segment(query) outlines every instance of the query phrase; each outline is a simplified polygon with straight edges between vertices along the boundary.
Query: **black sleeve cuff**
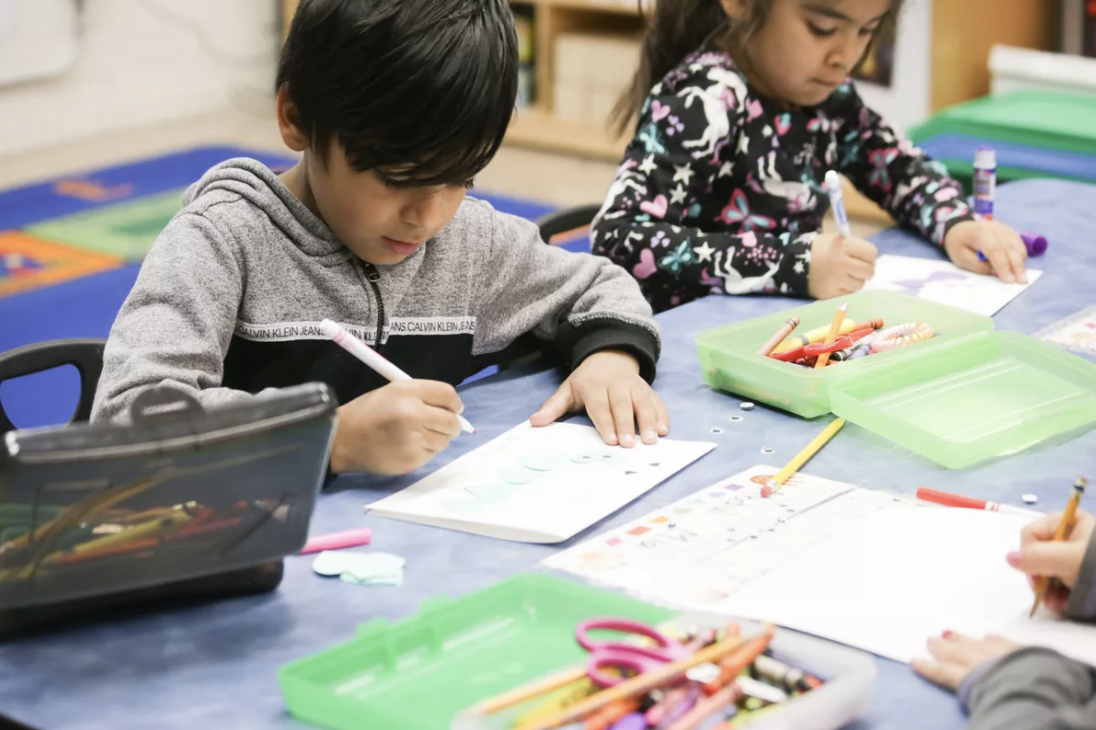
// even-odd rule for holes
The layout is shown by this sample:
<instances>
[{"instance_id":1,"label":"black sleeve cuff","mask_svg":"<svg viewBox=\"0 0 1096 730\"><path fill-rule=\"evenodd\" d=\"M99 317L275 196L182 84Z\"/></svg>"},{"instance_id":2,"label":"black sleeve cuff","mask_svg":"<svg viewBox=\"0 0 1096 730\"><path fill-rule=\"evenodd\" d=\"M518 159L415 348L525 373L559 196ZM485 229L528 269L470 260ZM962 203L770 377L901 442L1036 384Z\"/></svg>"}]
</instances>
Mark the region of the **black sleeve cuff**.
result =
<instances>
[{"instance_id":1,"label":"black sleeve cuff","mask_svg":"<svg viewBox=\"0 0 1096 730\"><path fill-rule=\"evenodd\" d=\"M649 384L655 379L657 362L660 354L658 338L649 329L617 320L606 319L585 323L577 327L566 325L560 335L564 356L570 358L564 363L568 372L572 372L587 358L594 353L606 350L617 350L625 352L635 357L639 364L641 377Z\"/></svg>"}]
</instances>

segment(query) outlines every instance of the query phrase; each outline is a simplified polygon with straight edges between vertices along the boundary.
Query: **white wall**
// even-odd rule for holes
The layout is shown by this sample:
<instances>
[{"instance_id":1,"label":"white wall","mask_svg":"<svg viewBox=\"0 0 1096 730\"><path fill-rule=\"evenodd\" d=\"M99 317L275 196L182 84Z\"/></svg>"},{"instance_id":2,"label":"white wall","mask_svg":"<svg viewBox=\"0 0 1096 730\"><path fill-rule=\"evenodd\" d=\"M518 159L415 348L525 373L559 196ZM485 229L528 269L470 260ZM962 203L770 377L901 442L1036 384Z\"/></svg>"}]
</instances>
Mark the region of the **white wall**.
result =
<instances>
[{"instance_id":1,"label":"white wall","mask_svg":"<svg viewBox=\"0 0 1096 730\"><path fill-rule=\"evenodd\" d=\"M894 74L890 88L858 81L857 87L862 97L869 106L881 114L895 127L903 132L928 118L930 114L932 0L907 0L899 21L895 53ZM947 2L962 2L962 0L935 0Z\"/></svg>"},{"instance_id":2,"label":"white wall","mask_svg":"<svg viewBox=\"0 0 1096 730\"><path fill-rule=\"evenodd\" d=\"M106 132L199 114L249 102L268 92L273 82L279 36L279 13L277 0L85 0L81 49L73 67L58 78L0 87L0 156Z\"/></svg>"}]
</instances>

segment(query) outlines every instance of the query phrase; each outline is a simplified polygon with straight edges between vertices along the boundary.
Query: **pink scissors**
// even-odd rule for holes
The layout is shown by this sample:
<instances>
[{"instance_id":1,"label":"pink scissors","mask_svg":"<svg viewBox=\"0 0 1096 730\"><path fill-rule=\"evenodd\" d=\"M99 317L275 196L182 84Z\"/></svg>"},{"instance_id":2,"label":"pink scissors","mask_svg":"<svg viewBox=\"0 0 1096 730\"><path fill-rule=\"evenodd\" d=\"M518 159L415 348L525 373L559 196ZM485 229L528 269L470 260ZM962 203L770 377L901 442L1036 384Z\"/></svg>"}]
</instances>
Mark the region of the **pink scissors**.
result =
<instances>
[{"instance_id":1,"label":"pink scissors","mask_svg":"<svg viewBox=\"0 0 1096 730\"><path fill-rule=\"evenodd\" d=\"M581 646L592 654L587 667L587 674L594 683L602 687L609 687L623 681L626 677L607 673L605 669L615 669L633 674L642 674L691 655L696 650L667 637L652 627L642 623L625 619L611 618L594 618L580 622L576 629L576 639ZM640 646L620 641L597 641L588 636L591 630L610 630L647 637L656 643L655 647Z\"/></svg>"}]
</instances>

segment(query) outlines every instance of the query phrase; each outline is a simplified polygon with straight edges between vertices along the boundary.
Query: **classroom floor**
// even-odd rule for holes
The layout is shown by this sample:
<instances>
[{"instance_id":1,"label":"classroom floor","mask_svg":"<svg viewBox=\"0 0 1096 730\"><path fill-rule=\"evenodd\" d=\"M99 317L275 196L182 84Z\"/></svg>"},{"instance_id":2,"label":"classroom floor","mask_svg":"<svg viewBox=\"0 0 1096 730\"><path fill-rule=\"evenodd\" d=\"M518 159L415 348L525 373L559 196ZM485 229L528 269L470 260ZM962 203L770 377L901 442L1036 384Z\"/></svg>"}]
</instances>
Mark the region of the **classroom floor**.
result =
<instances>
[{"instance_id":1,"label":"classroom floor","mask_svg":"<svg viewBox=\"0 0 1096 730\"><path fill-rule=\"evenodd\" d=\"M102 167L201 145L230 144L285 154L273 117L233 108L220 113L196 117L155 126L122 131L0 158L0 190L87 169ZM480 189L561 207L601 201L615 172L615 164L505 146L488 168L477 177L477 185ZM852 225L854 236L867 237L883 228L879 223L853 220ZM826 231L836 231L831 220L827 220Z\"/></svg>"}]
</instances>

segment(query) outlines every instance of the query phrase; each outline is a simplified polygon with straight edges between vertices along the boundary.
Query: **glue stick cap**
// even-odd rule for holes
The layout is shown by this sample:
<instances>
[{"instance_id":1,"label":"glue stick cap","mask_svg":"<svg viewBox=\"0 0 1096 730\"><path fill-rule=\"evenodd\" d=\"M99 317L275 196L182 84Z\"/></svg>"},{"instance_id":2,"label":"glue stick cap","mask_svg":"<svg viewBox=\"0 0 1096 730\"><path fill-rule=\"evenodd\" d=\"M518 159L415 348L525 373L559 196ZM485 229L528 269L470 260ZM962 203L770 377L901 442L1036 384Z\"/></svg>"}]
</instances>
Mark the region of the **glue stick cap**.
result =
<instances>
[{"instance_id":1,"label":"glue stick cap","mask_svg":"<svg viewBox=\"0 0 1096 730\"><path fill-rule=\"evenodd\" d=\"M1029 256L1036 257L1043 255L1046 251L1048 247L1047 239L1043 236L1029 232L1021 232L1020 235L1027 249Z\"/></svg>"},{"instance_id":2,"label":"glue stick cap","mask_svg":"<svg viewBox=\"0 0 1096 730\"><path fill-rule=\"evenodd\" d=\"M978 169L994 169L997 165L995 148L987 146L981 146L976 149L975 156L974 167Z\"/></svg>"}]
</instances>

